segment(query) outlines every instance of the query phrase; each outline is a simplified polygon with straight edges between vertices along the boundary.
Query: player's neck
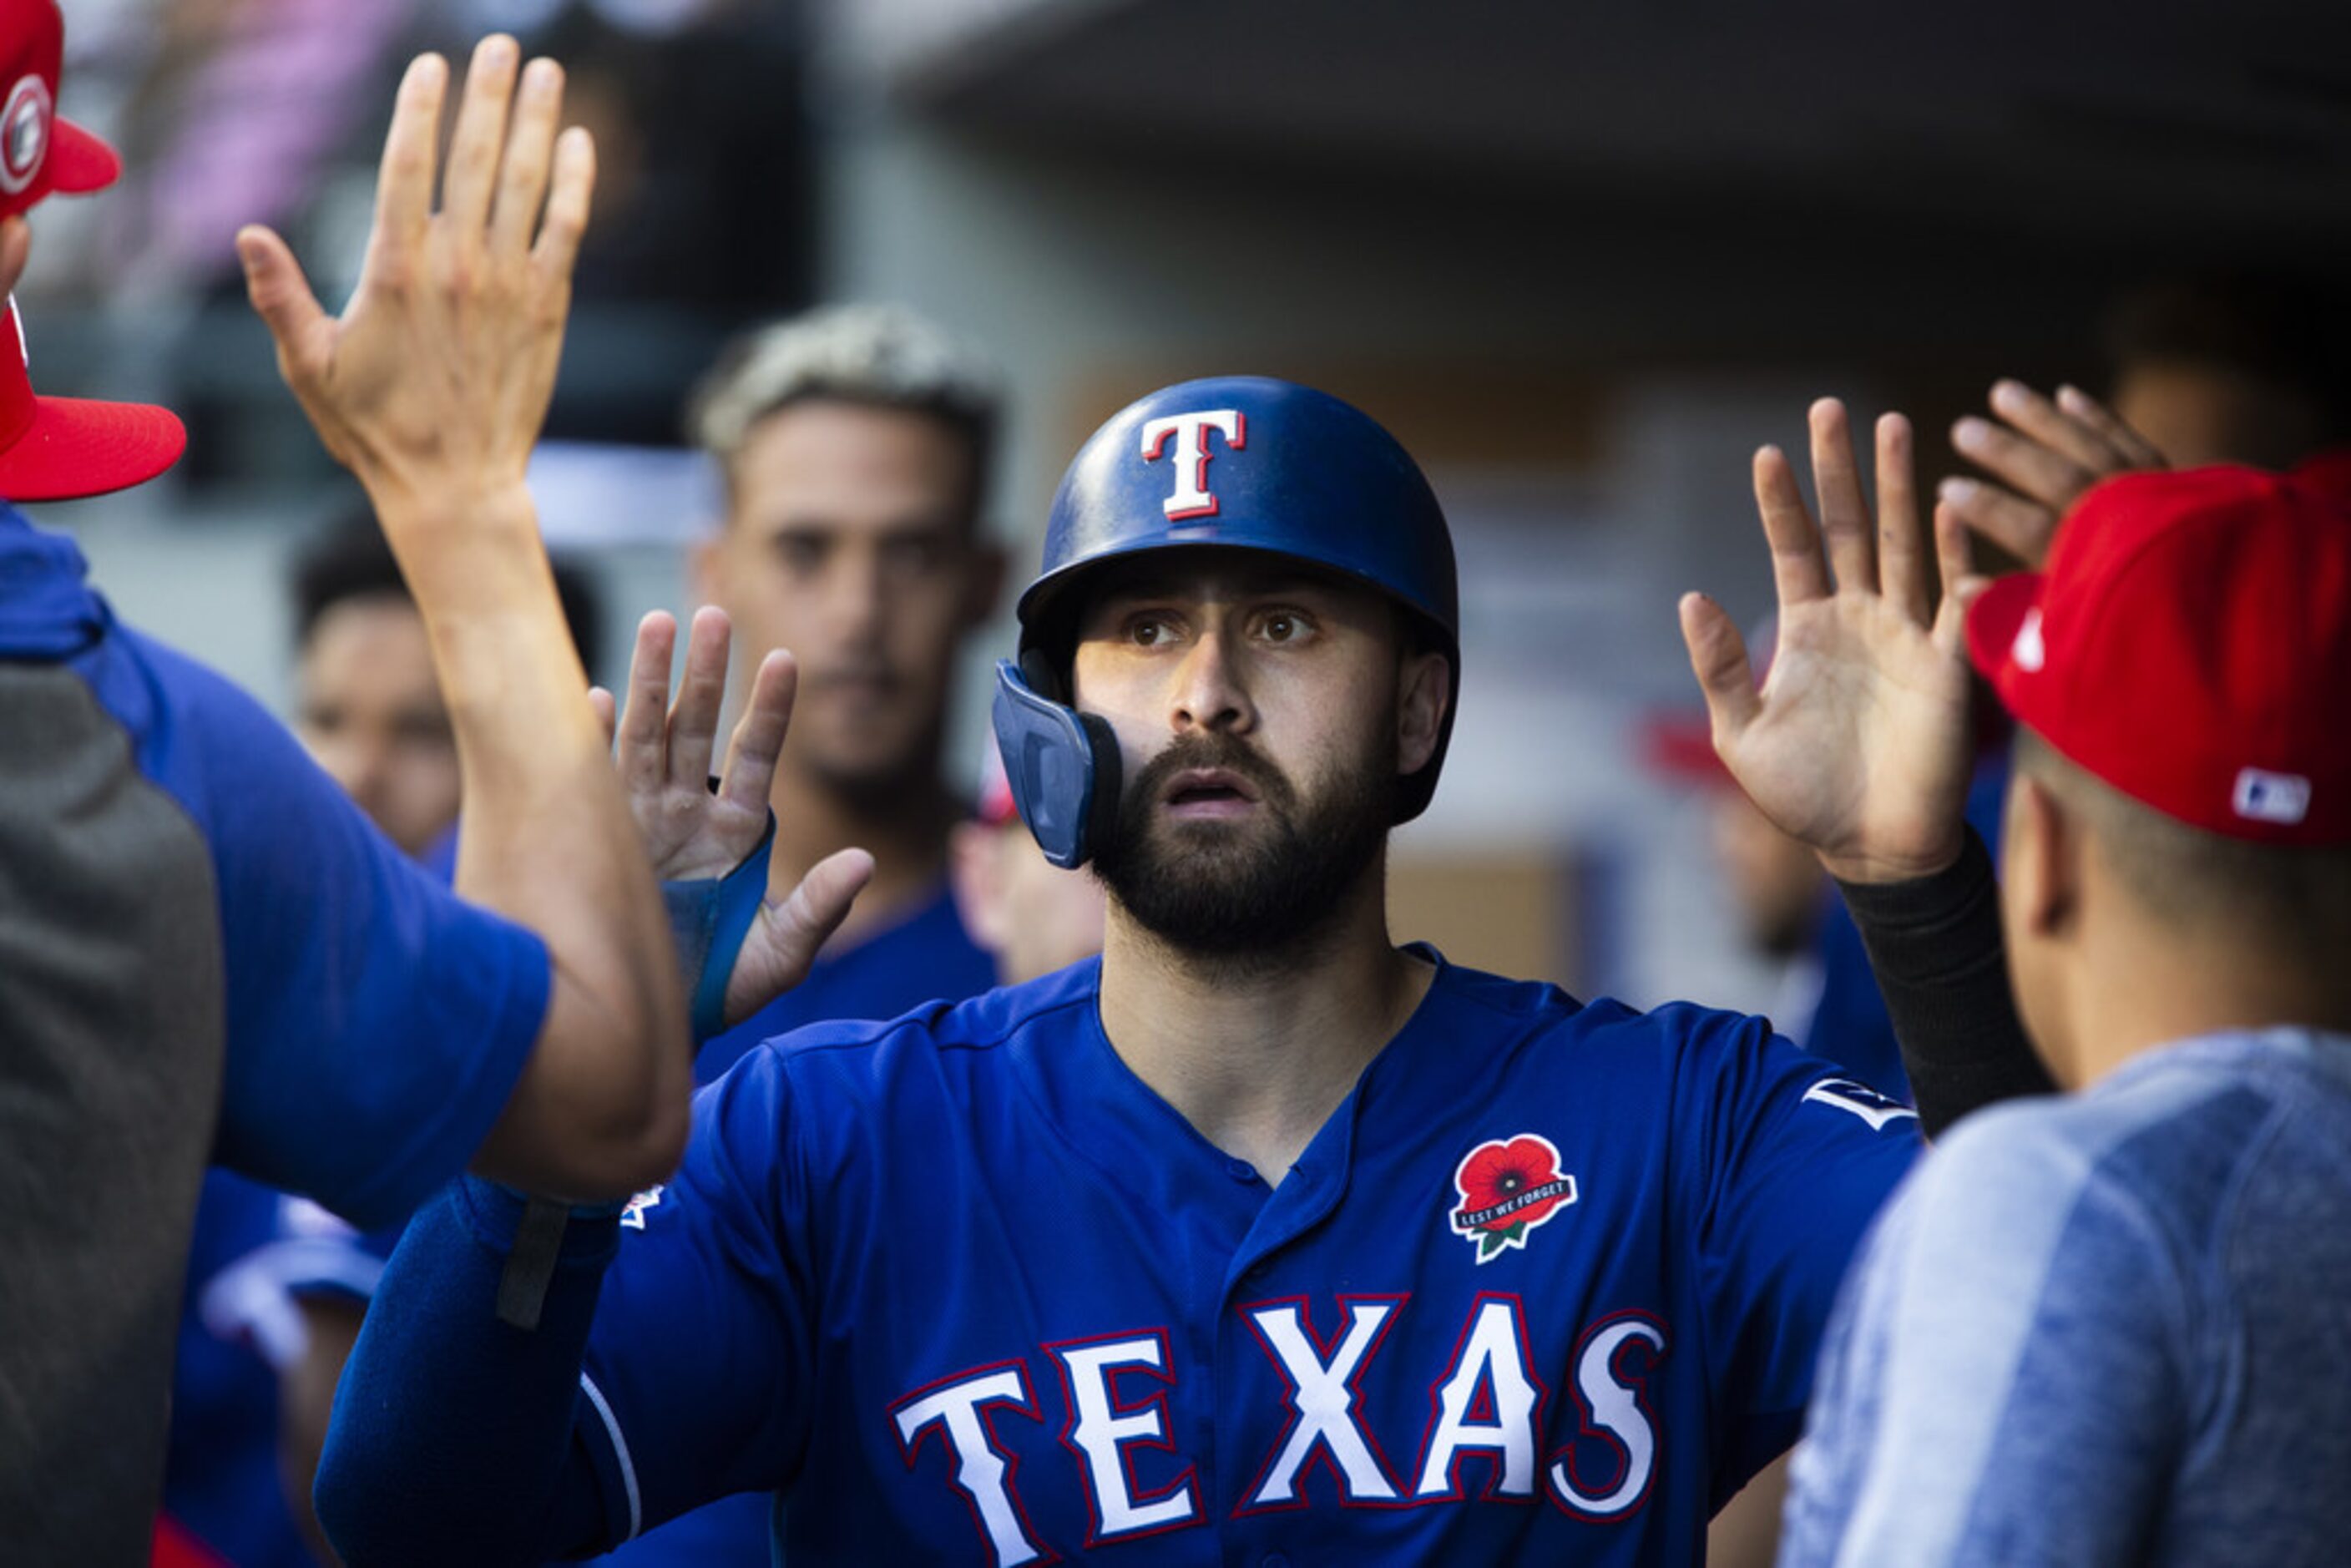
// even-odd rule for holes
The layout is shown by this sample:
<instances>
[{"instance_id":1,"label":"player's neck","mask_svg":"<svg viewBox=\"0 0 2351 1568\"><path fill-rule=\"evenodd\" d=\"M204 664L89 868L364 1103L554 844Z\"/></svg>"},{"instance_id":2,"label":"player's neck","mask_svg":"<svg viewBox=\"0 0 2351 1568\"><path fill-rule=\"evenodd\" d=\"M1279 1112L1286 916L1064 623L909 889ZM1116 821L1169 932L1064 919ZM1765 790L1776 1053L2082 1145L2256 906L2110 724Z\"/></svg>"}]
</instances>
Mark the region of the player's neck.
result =
<instances>
[{"instance_id":1,"label":"player's neck","mask_svg":"<svg viewBox=\"0 0 2351 1568\"><path fill-rule=\"evenodd\" d=\"M1376 867L1315 936L1275 963L1236 964L1185 954L1142 928L1113 903L1107 923L1101 998L1102 1020L1112 1044L1130 1068L1217 1147L1247 1161L1277 1185L1372 1061L1410 1017L1435 976L1433 966L1393 947L1384 925L1384 877Z\"/></svg>"},{"instance_id":2,"label":"player's neck","mask_svg":"<svg viewBox=\"0 0 2351 1568\"><path fill-rule=\"evenodd\" d=\"M2176 1042L2223 1031L2295 1027L2351 1034L2351 977L2341 971L2312 972L2246 944L2206 940L2101 954L2105 962L2087 969L2068 1000L2073 1016L2066 1060L2051 1062L2061 1082L2077 1087L2095 1082L2137 1056Z\"/></svg>"},{"instance_id":3,"label":"player's neck","mask_svg":"<svg viewBox=\"0 0 2351 1568\"><path fill-rule=\"evenodd\" d=\"M948 835L961 813L957 804L934 777L891 789L851 789L794 767L789 756L778 771L770 798L778 822L771 859L770 897L784 898L816 862L842 848L860 847L873 854L876 873L833 940L853 942L861 933L886 925L936 890L945 873Z\"/></svg>"}]
</instances>

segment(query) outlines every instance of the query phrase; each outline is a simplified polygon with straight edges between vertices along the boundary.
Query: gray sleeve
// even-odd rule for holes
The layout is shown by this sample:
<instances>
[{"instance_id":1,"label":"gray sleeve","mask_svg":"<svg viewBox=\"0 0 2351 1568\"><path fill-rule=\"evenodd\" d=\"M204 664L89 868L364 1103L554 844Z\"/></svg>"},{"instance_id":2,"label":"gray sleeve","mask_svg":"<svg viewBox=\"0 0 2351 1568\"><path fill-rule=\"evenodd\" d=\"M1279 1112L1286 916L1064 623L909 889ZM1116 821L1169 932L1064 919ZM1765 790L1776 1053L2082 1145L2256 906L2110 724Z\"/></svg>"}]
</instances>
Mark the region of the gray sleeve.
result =
<instances>
[{"instance_id":1,"label":"gray sleeve","mask_svg":"<svg viewBox=\"0 0 2351 1568\"><path fill-rule=\"evenodd\" d=\"M1831 1333L1809 1428L1794 1466L1781 1565L2071 1564L2139 1561L2151 1542L2185 1420L2180 1389L2185 1311L2179 1275L2143 1212L2052 1137L2036 1116L2002 1114L1972 1124L1926 1162L1850 1281Z\"/></svg>"},{"instance_id":2,"label":"gray sleeve","mask_svg":"<svg viewBox=\"0 0 2351 1568\"><path fill-rule=\"evenodd\" d=\"M1995 878L1989 851L1970 827L1959 862L1944 872L1915 881L1879 884L1837 883L1863 938L1892 1022L1923 1126L1929 1138L1938 1137L1968 1112L2007 1098L2052 1092L2055 1086L2024 1033L2007 979Z\"/></svg>"}]
</instances>

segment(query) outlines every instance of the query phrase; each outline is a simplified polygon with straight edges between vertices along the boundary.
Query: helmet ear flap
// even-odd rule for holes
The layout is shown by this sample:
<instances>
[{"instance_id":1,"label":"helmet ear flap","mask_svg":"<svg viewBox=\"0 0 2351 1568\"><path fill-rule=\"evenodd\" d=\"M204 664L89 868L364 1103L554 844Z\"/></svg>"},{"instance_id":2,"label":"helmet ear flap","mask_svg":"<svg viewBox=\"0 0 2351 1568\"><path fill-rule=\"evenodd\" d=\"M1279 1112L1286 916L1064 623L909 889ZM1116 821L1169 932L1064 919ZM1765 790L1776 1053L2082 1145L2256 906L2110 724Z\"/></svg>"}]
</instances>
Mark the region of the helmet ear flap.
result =
<instances>
[{"instance_id":1,"label":"helmet ear flap","mask_svg":"<svg viewBox=\"0 0 2351 1568\"><path fill-rule=\"evenodd\" d=\"M1113 829L1120 794L1120 753L1109 724L1098 716L1079 713L1061 699L1061 680L1042 650L1025 650L1019 664L999 659L992 717L997 741L1017 809L1049 862L1064 869L1082 866Z\"/></svg>"}]
</instances>

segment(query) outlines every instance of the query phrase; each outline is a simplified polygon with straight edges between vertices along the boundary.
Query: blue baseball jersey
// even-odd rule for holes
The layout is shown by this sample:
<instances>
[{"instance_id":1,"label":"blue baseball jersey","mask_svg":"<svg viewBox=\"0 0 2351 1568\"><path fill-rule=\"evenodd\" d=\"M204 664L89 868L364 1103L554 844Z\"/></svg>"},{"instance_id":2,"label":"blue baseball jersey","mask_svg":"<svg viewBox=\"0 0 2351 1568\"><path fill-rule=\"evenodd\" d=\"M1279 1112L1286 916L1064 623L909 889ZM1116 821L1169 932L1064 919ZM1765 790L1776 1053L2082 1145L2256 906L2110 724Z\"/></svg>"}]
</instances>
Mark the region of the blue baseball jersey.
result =
<instances>
[{"instance_id":1,"label":"blue baseball jersey","mask_svg":"<svg viewBox=\"0 0 2351 1568\"><path fill-rule=\"evenodd\" d=\"M976 945L964 926L949 890L943 884L924 897L907 916L841 950L823 953L804 980L750 1019L703 1046L696 1063L698 1080L707 1084L763 1040L821 1020L893 1019L934 998L959 1001L996 984L993 957ZM668 1523L598 1561L617 1568L738 1564L765 1568L770 1558L771 1500L764 1494L740 1494L711 1504Z\"/></svg>"},{"instance_id":2,"label":"blue baseball jersey","mask_svg":"<svg viewBox=\"0 0 2351 1568\"><path fill-rule=\"evenodd\" d=\"M260 706L217 674L122 625L91 588L78 548L0 503L0 660L65 667L79 677L117 727L136 774L171 797L202 837L211 862L225 990L226 1043L214 1160L259 1181L311 1195L366 1225L392 1222L461 1168L501 1112L538 1036L550 988L549 955L536 935L459 900L405 859Z\"/></svg>"},{"instance_id":3,"label":"blue baseball jersey","mask_svg":"<svg viewBox=\"0 0 2351 1568\"><path fill-rule=\"evenodd\" d=\"M620 1539L726 1491L780 1490L782 1558L797 1567L894 1561L1015 1565L1102 1552L1138 1563L1309 1561L1687 1563L1713 1511L1798 1433L1823 1324L1855 1240L1920 1146L1916 1117L1744 1018L1677 1005L1649 1014L1451 967L1441 966L1424 1002L1279 1185L1213 1146L1123 1063L1098 1021L1098 963L883 1025L818 1027L759 1048L701 1098L684 1166L629 1209L595 1309L569 1440L570 1507L547 1510ZM465 1421L464 1400L421 1387L397 1345L447 1343L436 1268L403 1279L398 1260L384 1291L407 1291L402 1333L359 1379ZM348 1413L415 1431L417 1410L371 1411L374 1395ZM356 1428L352 1476L382 1463Z\"/></svg>"},{"instance_id":4,"label":"blue baseball jersey","mask_svg":"<svg viewBox=\"0 0 2351 1568\"><path fill-rule=\"evenodd\" d=\"M696 1060L697 1082L712 1083L759 1043L815 1023L846 1019L883 1020L895 1018L933 1000L960 1001L998 985L994 957L975 943L965 927L948 886L943 881L914 904L903 918L851 944L821 953L804 980L737 1025L703 1044Z\"/></svg>"}]
</instances>

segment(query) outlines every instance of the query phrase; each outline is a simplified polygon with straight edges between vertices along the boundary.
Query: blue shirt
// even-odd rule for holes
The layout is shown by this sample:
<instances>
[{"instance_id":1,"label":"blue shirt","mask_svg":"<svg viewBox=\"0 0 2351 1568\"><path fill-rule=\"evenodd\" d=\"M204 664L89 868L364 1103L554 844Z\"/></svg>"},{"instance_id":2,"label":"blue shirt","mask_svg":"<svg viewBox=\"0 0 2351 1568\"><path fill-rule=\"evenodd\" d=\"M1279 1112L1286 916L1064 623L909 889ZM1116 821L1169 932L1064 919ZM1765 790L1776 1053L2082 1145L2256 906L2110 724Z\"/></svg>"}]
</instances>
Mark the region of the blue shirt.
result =
<instances>
[{"instance_id":1,"label":"blue shirt","mask_svg":"<svg viewBox=\"0 0 2351 1568\"><path fill-rule=\"evenodd\" d=\"M502 1110L537 1038L549 995L549 958L537 936L457 899L411 864L256 703L214 673L122 625L84 580L86 567L76 546L0 504L0 659L63 664L82 680L120 727L138 770L183 809L211 849L225 975L226 1061L214 1146L215 1162L266 1183L310 1195L368 1226L393 1221L463 1167Z\"/></svg>"},{"instance_id":2,"label":"blue shirt","mask_svg":"<svg viewBox=\"0 0 2351 1568\"><path fill-rule=\"evenodd\" d=\"M996 984L993 957L975 944L963 925L949 890L942 883L901 921L841 950L822 953L805 980L746 1021L705 1045L695 1063L698 1082L711 1082L762 1041L820 1020L893 1019L935 998L961 1000ZM659 1568L736 1564L765 1568L770 1559L772 1497L742 1493L696 1510L598 1560L617 1568Z\"/></svg>"},{"instance_id":3,"label":"blue shirt","mask_svg":"<svg viewBox=\"0 0 2351 1568\"><path fill-rule=\"evenodd\" d=\"M697 1082L714 1082L756 1045L810 1024L843 1019L887 1020L933 1000L958 1001L995 987L998 982L993 956L977 945L964 927L950 890L943 881L895 923L837 950L828 945L804 980L746 1020L702 1045L696 1062Z\"/></svg>"},{"instance_id":4,"label":"blue shirt","mask_svg":"<svg viewBox=\"0 0 2351 1568\"><path fill-rule=\"evenodd\" d=\"M1970 1116L1921 1166L1875 1233L1838 1308L1807 1437L1794 1463L1782 1564L2058 1564L2245 1563L2281 1567L2342 1563L2351 1532L2351 1038L2286 1029L2202 1038L2137 1057L2084 1095L2013 1102Z\"/></svg>"},{"instance_id":5,"label":"blue shirt","mask_svg":"<svg viewBox=\"0 0 2351 1568\"><path fill-rule=\"evenodd\" d=\"M631 1210L595 1306L565 1481L596 1501L545 1510L547 1518L598 1517L614 1540L727 1491L782 1490L785 1562L1019 1563L1113 1550L1134 1563L1249 1561L1688 1563L1712 1511L1796 1436L1816 1345L1849 1251L1919 1146L1916 1118L1743 1018L1676 1005L1649 1014L1449 967L1279 1186L1212 1145L1123 1065L1099 1024L1098 962L885 1025L824 1025L760 1047L701 1098L684 1168ZM446 1203L429 1210L382 1287L402 1324L346 1376L350 1478L374 1485L381 1520L421 1505L364 1426L431 1454L447 1451L428 1426L516 1407L512 1390L432 1384L396 1357L436 1343L451 1366L503 1366L483 1304L446 1301ZM455 1470L481 1499L432 1500L446 1521L475 1505L507 1521L543 1510L468 1464ZM543 1456L497 1449L538 1479Z\"/></svg>"}]
</instances>

